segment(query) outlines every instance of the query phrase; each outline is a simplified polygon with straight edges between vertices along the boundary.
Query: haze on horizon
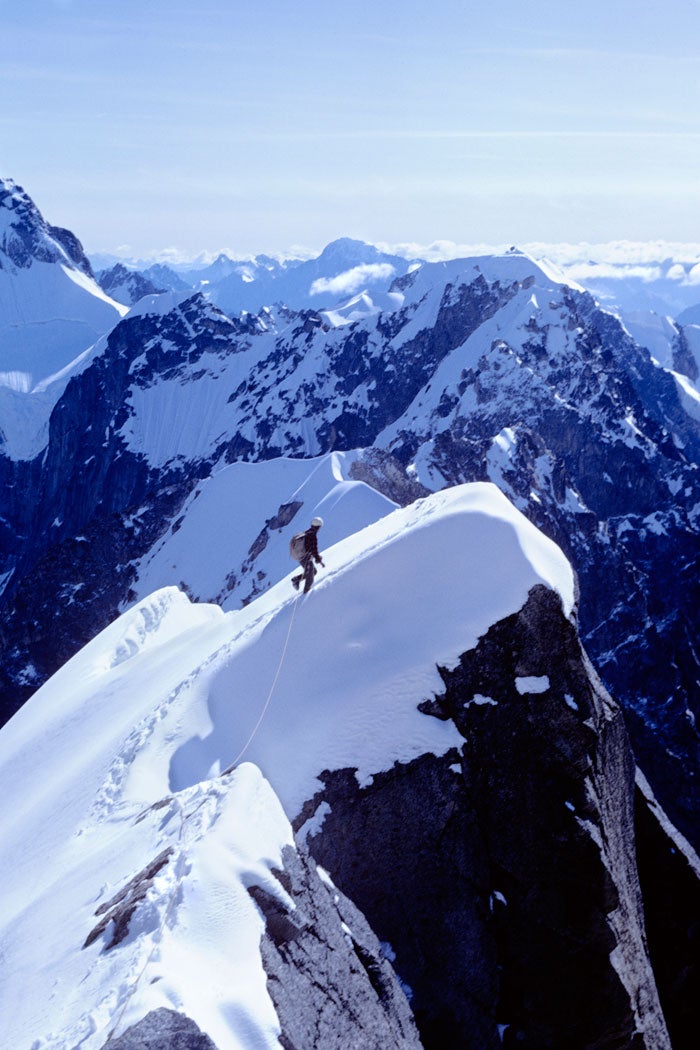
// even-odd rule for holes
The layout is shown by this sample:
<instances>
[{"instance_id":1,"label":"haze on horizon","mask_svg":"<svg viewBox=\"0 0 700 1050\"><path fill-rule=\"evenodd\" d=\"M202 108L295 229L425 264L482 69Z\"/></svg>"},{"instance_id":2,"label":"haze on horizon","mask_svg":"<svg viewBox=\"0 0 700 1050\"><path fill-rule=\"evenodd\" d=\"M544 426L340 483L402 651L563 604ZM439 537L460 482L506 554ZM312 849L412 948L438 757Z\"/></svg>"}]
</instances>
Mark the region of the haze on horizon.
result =
<instances>
[{"instance_id":1,"label":"haze on horizon","mask_svg":"<svg viewBox=\"0 0 700 1050\"><path fill-rule=\"evenodd\" d=\"M5 102L0 118L0 173L24 185L50 222L72 228L90 251L127 250L136 257L171 245L190 254L225 246L241 254L304 247L317 249L340 235L391 244L444 239L471 244L632 240L700 241L700 58L700 0L592 2L571 6L549 0L496 0L488 6L457 0L389 0L337 5L310 0L302 7L266 0L247 7L211 0L196 5L179 0L125 0L117 6L86 0L30 0L21 6L1 0L0 84Z\"/></svg>"}]
</instances>

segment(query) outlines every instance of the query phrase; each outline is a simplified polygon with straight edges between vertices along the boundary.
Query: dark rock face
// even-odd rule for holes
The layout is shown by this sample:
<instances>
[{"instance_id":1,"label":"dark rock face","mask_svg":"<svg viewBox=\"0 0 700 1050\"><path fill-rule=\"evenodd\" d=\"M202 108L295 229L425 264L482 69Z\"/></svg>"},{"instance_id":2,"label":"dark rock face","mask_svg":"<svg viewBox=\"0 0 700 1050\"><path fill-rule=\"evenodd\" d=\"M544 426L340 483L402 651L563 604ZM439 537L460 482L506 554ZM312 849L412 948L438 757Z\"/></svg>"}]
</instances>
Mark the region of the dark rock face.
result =
<instances>
[{"instance_id":1,"label":"dark rock face","mask_svg":"<svg viewBox=\"0 0 700 1050\"><path fill-rule=\"evenodd\" d=\"M442 670L445 692L425 704L426 717L451 718L466 740L461 751L440 759L428 755L375 777L372 786L359 790L352 770L324 774L325 789L308 809L326 800L331 807L319 832L309 837L309 850L365 914L380 938L391 943L399 976L412 988L414 1012L424 1046L561 1048L646 1047L655 1050L670 1046L647 952L635 856L633 806L634 766L620 712L605 692L581 650L574 627L562 615L558 598L544 588L534 588L522 612L495 625L452 671Z\"/></svg>"},{"instance_id":2,"label":"dark rock face","mask_svg":"<svg viewBox=\"0 0 700 1050\"><path fill-rule=\"evenodd\" d=\"M670 823L654 798L646 780L638 773L635 800L638 870L645 908L649 950L661 1002L674 1050L691 1050L697 1043L696 1005L700 998L700 859Z\"/></svg>"},{"instance_id":3,"label":"dark rock face","mask_svg":"<svg viewBox=\"0 0 700 1050\"><path fill-rule=\"evenodd\" d=\"M314 799L314 807L326 800L332 807L319 834L308 839L311 854L328 870L338 885L362 910L380 940L389 944L395 956L395 971L411 992L411 1003L424 1047L462 1046L482 1050L497 1046L497 966L495 948L489 935L489 870L472 846L476 837L476 821L467 806L463 785L450 766L459 759L456 753L446 759L424 756L387 774L375 774L373 786L360 793L353 770L322 774L326 789Z\"/></svg>"},{"instance_id":4,"label":"dark rock face","mask_svg":"<svg viewBox=\"0 0 700 1050\"><path fill-rule=\"evenodd\" d=\"M145 275L137 271L130 271L122 264L117 264L109 270L100 272L97 276L98 282L104 291L117 301L128 305L132 305L145 296L157 294L167 290Z\"/></svg>"},{"instance_id":5,"label":"dark rock face","mask_svg":"<svg viewBox=\"0 0 700 1050\"><path fill-rule=\"evenodd\" d=\"M276 899L255 885L249 890L265 917L266 931L261 944L263 964L268 975L268 987L282 1030L280 1041L285 1050L305 1050L314 1046L328 1050L373 1050L378 1047L400 1050L422 1047L408 1003L378 940L357 908L332 886L322 881L302 847L296 850L286 847L283 856L285 869L276 875L296 906L294 910L286 908Z\"/></svg>"},{"instance_id":6,"label":"dark rock face","mask_svg":"<svg viewBox=\"0 0 700 1050\"><path fill-rule=\"evenodd\" d=\"M406 506L418 499L429 495L429 490L414 478L408 476L396 458L380 449L368 448L352 463L349 474L355 480L362 481L381 492L400 506Z\"/></svg>"},{"instance_id":7,"label":"dark rock face","mask_svg":"<svg viewBox=\"0 0 700 1050\"><path fill-rule=\"evenodd\" d=\"M102 917L87 937L82 948L88 947L111 926L110 938L104 949L109 951L126 938L132 916L151 888L155 876L168 862L173 850L169 848L160 853L150 864L135 876L111 899L99 907L94 915Z\"/></svg>"},{"instance_id":8,"label":"dark rock face","mask_svg":"<svg viewBox=\"0 0 700 1050\"><path fill-rule=\"evenodd\" d=\"M34 261L51 263L65 259L88 276L93 277L91 266L77 237L68 230L47 224L33 201L20 186L10 181L0 180L0 208L10 211L11 220L0 244L0 269L4 268L1 256L5 255L5 265L22 269L30 267Z\"/></svg>"},{"instance_id":9,"label":"dark rock face","mask_svg":"<svg viewBox=\"0 0 700 1050\"><path fill-rule=\"evenodd\" d=\"M700 631L700 605L697 573L700 435L696 421L683 412L672 376L652 364L648 352L635 345L614 318L597 309L590 296L562 289L550 308L562 309L560 324L545 323L540 309L509 340L494 340L462 374L459 383L434 384L431 408L406 415L396 422L388 449L407 464L423 450L443 484L492 479L534 523L562 547L577 571L581 592L581 631L583 641L605 683L625 710L636 756L674 822L697 845L700 810L696 786L700 754L697 729L699 658L694 640Z\"/></svg>"},{"instance_id":10,"label":"dark rock face","mask_svg":"<svg viewBox=\"0 0 700 1050\"><path fill-rule=\"evenodd\" d=\"M218 1050L212 1040L189 1018L184 1015L165 1008L161 1008L151 1012L136 1024L132 1026L121 1036L109 1040L104 1046L110 1050Z\"/></svg>"},{"instance_id":11,"label":"dark rock face","mask_svg":"<svg viewBox=\"0 0 700 1050\"><path fill-rule=\"evenodd\" d=\"M219 353L236 327L195 295L164 319L156 316L138 317L123 322L110 333L106 352L72 380L51 415L48 449L33 461L16 461L0 455L0 485L4 494L0 549L1 571L13 573L3 595L4 611L0 634L4 657L0 671L0 714L5 722L33 691L115 616L128 596L133 576L132 560L149 548L174 519L192 487L210 470L208 465L192 463L155 471L144 456L129 449L120 430L130 417L126 394L132 383L147 385L155 374L179 369L185 349L193 360L215 348Z\"/></svg>"}]
</instances>

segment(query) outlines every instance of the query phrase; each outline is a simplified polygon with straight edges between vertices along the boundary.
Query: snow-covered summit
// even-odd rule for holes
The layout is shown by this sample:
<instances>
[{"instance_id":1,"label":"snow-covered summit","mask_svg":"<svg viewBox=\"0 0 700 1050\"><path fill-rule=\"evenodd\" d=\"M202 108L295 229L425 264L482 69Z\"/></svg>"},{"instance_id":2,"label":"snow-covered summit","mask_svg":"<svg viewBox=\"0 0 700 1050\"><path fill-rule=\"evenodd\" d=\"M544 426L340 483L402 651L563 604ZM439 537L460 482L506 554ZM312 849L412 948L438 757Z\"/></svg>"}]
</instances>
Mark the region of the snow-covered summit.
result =
<instances>
[{"instance_id":1,"label":"snow-covered summit","mask_svg":"<svg viewBox=\"0 0 700 1050\"><path fill-rule=\"evenodd\" d=\"M114 300L128 306L132 305L146 295L157 294L166 290L163 286L156 283L147 276L141 273L127 269L123 264L117 263L110 269L99 273L97 277L100 287Z\"/></svg>"},{"instance_id":2,"label":"snow-covered summit","mask_svg":"<svg viewBox=\"0 0 700 1050\"><path fill-rule=\"evenodd\" d=\"M119 320L127 309L109 298L98 285L78 239L69 231L48 224L26 192L11 180L0 180L0 386L23 392L30 392L37 384L63 369Z\"/></svg>"},{"instance_id":3,"label":"snow-covered summit","mask_svg":"<svg viewBox=\"0 0 700 1050\"><path fill-rule=\"evenodd\" d=\"M405 259L382 252L373 245L347 237L329 243L317 257L303 260L290 260L280 264L261 255L254 260L234 265L228 274L220 263L208 271L206 290L214 302L232 316L243 310L258 312L261 307L284 304L294 310L331 308L369 287L379 291L385 291L392 279L406 272L409 264Z\"/></svg>"},{"instance_id":4,"label":"snow-covered summit","mask_svg":"<svg viewBox=\"0 0 700 1050\"><path fill-rule=\"evenodd\" d=\"M24 189L12 180L0 178L0 251L4 257L4 269L10 265L21 269L30 267L34 262L62 262L71 267L76 267L89 277L93 277L89 261L76 237L70 231L47 224L34 203Z\"/></svg>"},{"instance_id":5,"label":"snow-covered summit","mask_svg":"<svg viewBox=\"0 0 700 1050\"><path fill-rule=\"evenodd\" d=\"M290 815L295 815L312 787L317 761L357 764L363 775L418 746L412 729L402 741L397 725L418 726L414 706L440 684L434 664L450 665L494 623L522 607L532 586L542 584L558 593L566 616L574 610L574 579L570 565L559 549L520 514L492 484L478 483L448 489L390 513L324 551L325 567L311 593L297 600L288 577L244 608L223 615L216 606L193 605L175 588L162 589L129 610L73 658L19 711L0 735L5 757L35 743L35 733L55 742L59 736L97 732L102 719L106 735L123 732L143 705L166 704L131 757L130 786L123 797L140 806L232 763L259 711L265 668L274 669L293 615L296 620L269 727L262 728L247 752L276 783ZM100 749L96 745L84 759L78 756L60 778L79 779L81 762L93 763ZM362 720L377 718L382 729L372 742L362 738ZM143 675L148 664L149 696L137 695L129 678ZM273 760L272 753L282 746L294 754L294 763ZM427 720L425 741L441 739L441 727ZM77 715L86 703L90 706L89 727ZM298 733L307 741L303 750L289 744ZM309 725L315 724L319 747L307 738ZM145 780L131 774L142 761ZM339 721L346 722L349 733L338 732ZM330 508L326 528L334 527ZM198 733L210 722L204 740ZM124 704L115 700L124 689Z\"/></svg>"},{"instance_id":6,"label":"snow-covered summit","mask_svg":"<svg viewBox=\"0 0 700 1050\"><path fill-rule=\"evenodd\" d=\"M447 286L456 287L470 284L481 278L490 285L497 284L504 286L520 284L524 287L538 287L549 290L562 285L582 290L573 282L569 281L563 273L519 250L512 249L503 253L462 258L440 262L414 263L407 273L395 280L391 287L392 292L402 291L406 302L418 302L429 293L442 293Z\"/></svg>"}]
</instances>

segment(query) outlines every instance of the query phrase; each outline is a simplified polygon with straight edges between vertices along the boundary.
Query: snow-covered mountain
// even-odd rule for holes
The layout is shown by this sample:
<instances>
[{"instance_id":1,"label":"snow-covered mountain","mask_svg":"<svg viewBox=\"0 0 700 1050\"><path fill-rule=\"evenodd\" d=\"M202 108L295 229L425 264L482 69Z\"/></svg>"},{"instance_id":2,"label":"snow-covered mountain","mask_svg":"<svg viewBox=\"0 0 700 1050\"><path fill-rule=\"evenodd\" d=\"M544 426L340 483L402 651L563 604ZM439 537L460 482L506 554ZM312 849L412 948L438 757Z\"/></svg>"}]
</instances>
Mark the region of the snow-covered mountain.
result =
<instances>
[{"instance_id":1,"label":"snow-covered mountain","mask_svg":"<svg viewBox=\"0 0 700 1050\"><path fill-rule=\"evenodd\" d=\"M123 264L117 264L111 268L98 273L97 278L99 285L112 299L127 306L131 306L145 296L157 294L169 290L169 288L158 284L141 273L127 269Z\"/></svg>"},{"instance_id":2,"label":"snow-covered mountain","mask_svg":"<svg viewBox=\"0 0 700 1050\"><path fill-rule=\"evenodd\" d=\"M69 231L48 224L23 189L10 180L0 178L0 387L22 392L30 390L67 366L119 320L126 310L105 295L96 282L89 263L77 238Z\"/></svg>"},{"instance_id":3,"label":"snow-covered mountain","mask_svg":"<svg viewBox=\"0 0 700 1050\"><path fill-rule=\"evenodd\" d=\"M687 308L678 315L676 320L680 326L689 325L696 326L700 326L700 301L698 303Z\"/></svg>"},{"instance_id":4,"label":"snow-covered mountain","mask_svg":"<svg viewBox=\"0 0 700 1050\"><path fill-rule=\"evenodd\" d=\"M220 280L209 284L207 291L212 301L227 313L235 316L242 310L258 313L263 307L281 303L295 310L331 308L342 305L359 293L386 292L393 280L406 272L410 264L403 258L383 253L372 245L344 237L329 244L317 258L300 262L296 261L282 265L260 256L252 265L242 265L234 272Z\"/></svg>"},{"instance_id":5,"label":"snow-covered mountain","mask_svg":"<svg viewBox=\"0 0 700 1050\"><path fill-rule=\"evenodd\" d=\"M402 257L381 252L373 245L348 238L342 238L331 243L315 258L278 260L261 254L252 259L235 260L222 253L211 263L203 267L181 267L177 273L166 265L155 265L139 268L134 265L127 269L121 262L99 274L104 290L131 305L144 295L149 282L161 288L176 291L200 291L229 316L236 318L243 312L258 314L264 308L283 306L296 311L309 309L329 311L327 319L333 323L343 324L397 305L388 290L394 279L406 273L413 264Z\"/></svg>"},{"instance_id":6,"label":"snow-covered mountain","mask_svg":"<svg viewBox=\"0 0 700 1050\"><path fill-rule=\"evenodd\" d=\"M455 487L391 512L377 502L369 524L324 550L325 570L308 597L294 595L288 576L247 606L229 611L191 603L173 587L157 591L121 616L66 664L0 732L0 853L4 874L2 945L8 967L0 994L6 1046L58 1050L165 1046L166 1033L215 1050L288 1047L465 1047L482 1050L508 1045L671 1047L665 1023L681 1032L689 963L687 952L674 955L653 922L677 920L697 892L700 865L689 847L669 828L643 780L637 794L649 853L640 890L633 847L634 769L619 711L602 688L576 641L575 578L566 558L490 484ZM325 509L341 521L353 490L368 499L360 482ZM648 949L640 893L651 921Z\"/></svg>"},{"instance_id":7,"label":"snow-covered mountain","mask_svg":"<svg viewBox=\"0 0 700 1050\"><path fill-rule=\"evenodd\" d=\"M700 324L693 323L690 317L682 324L679 320L675 322L669 317L643 311L620 314L626 329L641 346L648 349L653 359L674 376L687 413L700 417Z\"/></svg>"},{"instance_id":8,"label":"snow-covered mountain","mask_svg":"<svg viewBox=\"0 0 700 1050\"><path fill-rule=\"evenodd\" d=\"M507 246L460 246L447 240L428 245L377 246L344 237L326 247L319 257L273 257L262 255L241 260L224 252L203 255L194 260L153 264L152 259L126 259L98 252L90 257L96 270L104 270L120 264L133 271L140 271L157 284L171 290L206 290L231 276L231 313L239 314L236 286L257 282L254 292L265 290L264 300L244 308L254 311L281 302L298 309L303 307L324 308L343 304L309 302L310 282L297 284L295 275L288 286L288 272L310 262L307 273L316 268L325 282L353 273L340 281L359 288L361 268L375 264L388 263L398 277L418 263L471 257L476 254L502 254ZM682 324L697 323L697 310L700 304L700 246L692 244L611 242L607 244L553 244L535 242L519 246L531 258L548 268L556 268L570 284L585 288L608 310L617 314L652 313L673 318ZM381 282L381 270L368 283L363 294L376 293Z\"/></svg>"}]
</instances>

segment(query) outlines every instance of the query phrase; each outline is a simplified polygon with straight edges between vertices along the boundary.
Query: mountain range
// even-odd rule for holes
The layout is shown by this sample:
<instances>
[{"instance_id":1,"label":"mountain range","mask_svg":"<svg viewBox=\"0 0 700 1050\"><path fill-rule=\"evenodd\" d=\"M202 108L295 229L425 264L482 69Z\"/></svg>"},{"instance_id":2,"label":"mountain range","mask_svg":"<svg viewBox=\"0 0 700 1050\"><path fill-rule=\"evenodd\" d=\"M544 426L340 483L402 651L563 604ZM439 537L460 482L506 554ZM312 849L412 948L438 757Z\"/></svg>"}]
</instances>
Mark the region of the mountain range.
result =
<instances>
[{"instance_id":1,"label":"mountain range","mask_svg":"<svg viewBox=\"0 0 700 1050\"><path fill-rule=\"evenodd\" d=\"M333 265L340 254L352 253L355 258L344 270L385 262L394 267L397 277L417 262L441 261L481 254L502 254L505 248L462 246L446 241L427 246L411 245L381 248L343 237L315 257L313 253L241 258L228 252L204 253L195 259L174 261L178 253L163 252L161 261L131 258L100 253L90 255L100 283L109 282L114 268L158 281L164 288L202 290L217 296L219 283L227 280L227 310L260 308L254 305L256 288L243 289L246 305L238 297L237 286L260 282L266 286L260 302L281 301L297 306L308 305L308 293L314 278L305 285L292 278L292 271L304 264L307 273L321 267L321 278L333 279L343 272ZM614 242L596 245L580 245L535 243L520 247L535 260L557 270L569 283L584 287L608 310L625 317L631 314L652 314L677 320L682 324L689 323L700 305L700 247L693 244ZM135 300L128 292L119 300L131 305ZM318 299L309 305L318 306Z\"/></svg>"},{"instance_id":2,"label":"mountain range","mask_svg":"<svg viewBox=\"0 0 700 1050\"><path fill-rule=\"evenodd\" d=\"M98 288L76 237L48 225L20 187L4 183L0 301L21 304L8 327L35 323L38 287L70 287L70 315L84 336L69 345L48 325L43 343L1 344L0 424L2 637L0 775L8 805L0 840L7 868L17 866L5 915L8 956L17 961L11 1001L37 959L26 947L49 928L52 948L39 968L39 1004L16 1011L13 1047L152 1047L172 1025L191 1046L660 1047L691 1046L698 889L698 545L700 421L700 326L643 314L628 320L519 250L440 263L408 260L349 239L330 244L317 259L282 264L263 257L243 265L221 257L199 276L111 269ZM311 594L297 600L289 582L288 539L321 514L325 568ZM240 939L249 947L221 963L225 946Z\"/></svg>"}]
</instances>

